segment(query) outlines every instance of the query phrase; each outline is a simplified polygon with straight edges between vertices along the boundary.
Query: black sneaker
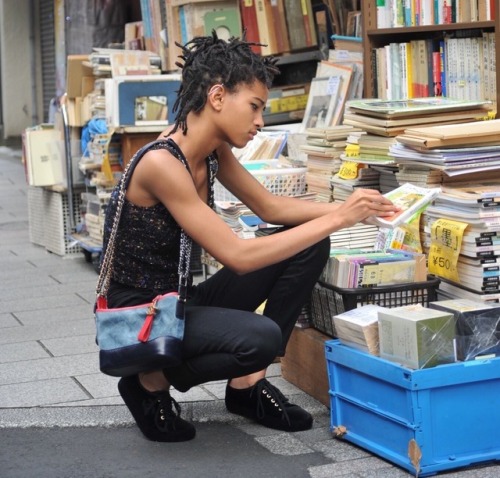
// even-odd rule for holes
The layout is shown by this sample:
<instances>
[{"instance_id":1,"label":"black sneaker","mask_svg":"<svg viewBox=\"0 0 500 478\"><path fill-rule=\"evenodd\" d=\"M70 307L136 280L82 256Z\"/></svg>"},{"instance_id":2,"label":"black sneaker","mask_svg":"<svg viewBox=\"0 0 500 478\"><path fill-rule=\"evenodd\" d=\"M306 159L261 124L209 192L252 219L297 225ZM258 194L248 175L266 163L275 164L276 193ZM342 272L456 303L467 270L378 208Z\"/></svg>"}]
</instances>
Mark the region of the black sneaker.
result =
<instances>
[{"instance_id":1,"label":"black sneaker","mask_svg":"<svg viewBox=\"0 0 500 478\"><path fill-rule=\"evenodd\" d=\"M121 378L118 384L118 389L120 394L135 420L139 428L146 438L153 441L164 442L178 442L191 440L195 437L196 431L194 426L180 417L181 409L180 405L171 397L169 391L149 393L140 384L137 376Z\"/></svg>"},{"instance_id":2,"label":"black sneaker","mask_svg":"<svg viewBox=\"0 0 500 478\"><path fill-rule=\"evenodd\" d=\"M240 415L253 420L266 427L290 432L307 430L312 427L313 419L309 413L297 405L290 403L280 390L265 379L261 379L252 387L245 389L235 389L227 385L226 389L225 402L227 410L232 413Z\"/></svg>"}]
</instances>

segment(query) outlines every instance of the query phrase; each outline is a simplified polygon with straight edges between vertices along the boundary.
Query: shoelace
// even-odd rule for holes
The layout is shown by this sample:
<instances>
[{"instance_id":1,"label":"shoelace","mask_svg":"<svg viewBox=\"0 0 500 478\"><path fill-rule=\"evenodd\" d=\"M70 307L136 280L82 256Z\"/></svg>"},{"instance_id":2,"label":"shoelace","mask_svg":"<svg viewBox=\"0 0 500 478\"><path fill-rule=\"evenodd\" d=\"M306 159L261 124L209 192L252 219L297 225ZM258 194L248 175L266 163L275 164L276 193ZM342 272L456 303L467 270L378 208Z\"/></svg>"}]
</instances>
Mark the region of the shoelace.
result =
<instances>
[{"instance_id":1,"label":"shoelace","mask_svg":"<svg viewBox=\"0 0 500 478\"><path fill-rule=\"evenodd\" d=\"M166 431L170 429L175 429L175 424L176 418L180 416L181 412L181 408L177 401L171 397L169 393L164 393L143 402L143 406L145 415L153 414L156 427L161 431Z\"/></svg>"},{"instance_id":2,"label":"shoelace","mask_svg":"<svg viewBox=\"0 0 500 478\"><path fill-rule=\"evenodd\" d=\"M266 399L281 412L281 419L287 421L288 425L291 425L290 419L284 405L287 405L288 400L279 389L272 385L271 383L264 379L256 383L251 393L257 393L257 416L260 420L266 415L265 411L264 400Z\"/></svg>"}]
</instances>

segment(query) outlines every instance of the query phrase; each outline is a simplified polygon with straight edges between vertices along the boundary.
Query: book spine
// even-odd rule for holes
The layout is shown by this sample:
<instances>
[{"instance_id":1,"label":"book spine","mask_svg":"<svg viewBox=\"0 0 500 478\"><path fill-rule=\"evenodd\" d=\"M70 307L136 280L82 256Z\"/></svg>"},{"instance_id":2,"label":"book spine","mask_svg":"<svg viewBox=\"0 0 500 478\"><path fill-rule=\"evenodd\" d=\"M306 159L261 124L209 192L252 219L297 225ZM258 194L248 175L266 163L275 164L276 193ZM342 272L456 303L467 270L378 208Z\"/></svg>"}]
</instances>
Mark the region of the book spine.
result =
<instances>
[{"instance_id":1,"label":"book spine","mask_svg":"<svg viewBox=\"0 0 500 478\"><path fill-rule=\"evenodd\" d=\"M398 45L400 66L401 76L401 99L405 99L409 98L408 89L407 61L407 54L406 43L399 43Z\"/></svg>"},{"instance_id":2,"label":"book spine","mask_svg":"<svg viewBox=\"0 0 500 478\"><path fill-rule=\"evenodd\" d=\"M441 57L439 51L433 51L432 55L432 59L433 85L433 94L436 98L442 96L441 77Z\"/></svg>"},{"instance_id":3,"label":"book spine","mask_svg":"<svg viewBox=\"0 0 500 478\"><path fill-rule=\"evenodd\" d=\"M441 75L440 76L441 88L443 97L447 97L447 83L446 62L446 58L445 41L441 40L439 43L440 66Z\"/></svg>"},{"instance_id":4,"label":"book spine","mask_svg":"<svg viewBox=\"0 0 500 478\"><path fill-rule=\"evenodd\" d=\"M313 46L317 43L314 25L312 6L311 0L301 0L301 8L303 17L304 29L305 32L306 44L308 47Z\"/></svg>"},{"instance_id":5,"label":"book spine","mask_svg":"<svg viewBox=\"0 0 500 478\"><path fill-rule=\"evenodd\" d=\"M266 8L264 0L255 0L256 4L256 14L258 26L259 36L260 40L262 44L261 49L262 55L267 56L273 53L271 42L270 33L268 26L267 15Z\"/></svg>"},{"instance_id":6,"label":"book spine","mask_svg":"<svg viewBox=\"0 0 500 478\"><path fill-rule=\"evenodd\" d=\"M307 47L303 17L301 9L297 8L296 0L284 0L285 14L291 50L298 50Z\"/></svg>"},{"instance_id":7,"label":"book spine","mask_svg":"<svg viewBox=\"0 0 500 478\"><path fill-rule=\"evenodd\" d=\"M246 31L246 38L248 42L255 43L259 43L260 41L257 19L256 10L256 0L240 0L240 10L242 21L243 26ZM254 45L251 47L255 54L261 54L261 47L258 45Z\"/></svg>"}]
</instances>

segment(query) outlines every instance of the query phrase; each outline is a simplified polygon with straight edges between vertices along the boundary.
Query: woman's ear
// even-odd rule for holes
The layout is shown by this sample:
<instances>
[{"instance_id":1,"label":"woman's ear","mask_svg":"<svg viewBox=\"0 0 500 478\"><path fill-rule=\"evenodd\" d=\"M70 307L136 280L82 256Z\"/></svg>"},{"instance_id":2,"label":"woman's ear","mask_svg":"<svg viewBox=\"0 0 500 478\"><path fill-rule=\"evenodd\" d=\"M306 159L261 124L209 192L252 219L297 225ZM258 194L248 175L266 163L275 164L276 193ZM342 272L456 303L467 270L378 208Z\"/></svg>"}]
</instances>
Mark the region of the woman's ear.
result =
<instances>
[{"instance_id":1,"label":"woman's ear","mask_svg":"<svg viewBox=\"0 0 500 478\"><path fill-rule=\"evenodd\" d=\"M209 91L207 100L214 109L218 111L222 108L222 103L223 103L226 91L222 84L216 84L211 87Z\"/></svg>"}]
</instances>

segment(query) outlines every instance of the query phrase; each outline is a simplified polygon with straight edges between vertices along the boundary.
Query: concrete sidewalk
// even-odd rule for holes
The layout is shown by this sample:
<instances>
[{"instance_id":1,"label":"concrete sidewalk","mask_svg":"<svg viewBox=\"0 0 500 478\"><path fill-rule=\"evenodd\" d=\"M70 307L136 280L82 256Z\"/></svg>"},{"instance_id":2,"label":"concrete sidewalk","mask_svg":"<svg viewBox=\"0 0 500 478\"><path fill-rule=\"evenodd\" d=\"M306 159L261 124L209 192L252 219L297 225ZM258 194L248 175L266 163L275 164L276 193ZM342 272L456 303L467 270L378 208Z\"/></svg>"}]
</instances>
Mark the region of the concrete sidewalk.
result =
<instances>
[{"instance_id":1,"label":"concrete sidewalk","mask_svg":"<svg viewBox=\"0 0 500 478\"><path fill-rule=\"evenodd\" d=\"M30 238L30 223L28 203L28 191L18 150L0 147L0 432L0 437L10 436L12 429L47 428L87 428L104 434L104 430L133 426L133 421L117 392L117 379L99 373L92 308L97 275L91 264L86 262L83 254L61 257L32 242ZM182 406L184 416L198 423L226 424L227 441L231 441L230 431L235 427L252 437L269 453L284 456L321 455L321 460L312 461L305 476L318 477L406 477L408 473L354 446L331 438L329 427L329 410L320 403L283 379L279 364L273 364L269 371L270 378L291 400L309 410L315 416L315 425L312 431L289 434L257 427L242 418L227 413L223 404L225 382L214 382L196 388L185 394L172 393ZM446 474L450 477L484 478L500 476L500 468L493 466ZM221 456L214 455L213 460L224 458L226 451L223 439L218 449ZM191 448L203 446L200 439L192 441Z\"/></svg>"}]
</instances>

